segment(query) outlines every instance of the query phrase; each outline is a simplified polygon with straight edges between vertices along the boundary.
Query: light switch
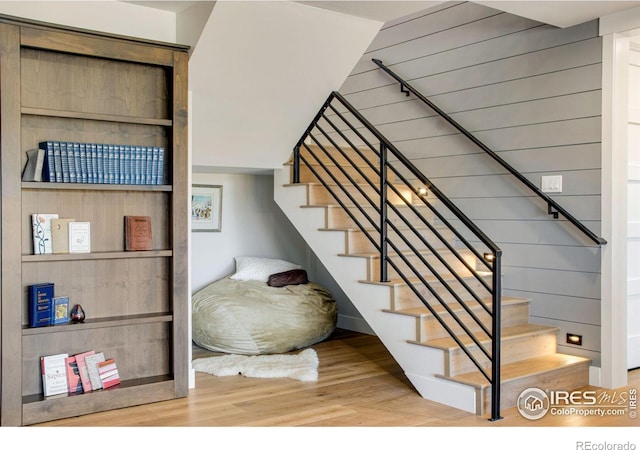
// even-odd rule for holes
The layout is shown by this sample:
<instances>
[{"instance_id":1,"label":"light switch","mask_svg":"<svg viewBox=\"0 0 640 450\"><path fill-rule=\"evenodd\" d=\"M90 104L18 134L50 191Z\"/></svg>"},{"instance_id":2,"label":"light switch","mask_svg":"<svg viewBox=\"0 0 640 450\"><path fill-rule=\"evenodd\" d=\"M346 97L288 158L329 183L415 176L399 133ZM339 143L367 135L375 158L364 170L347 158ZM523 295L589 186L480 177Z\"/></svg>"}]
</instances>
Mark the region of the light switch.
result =
<instances>
[{"instance_id":1,"label":"light switch","mask_svg":"<svg viewBox=\"0 0 640 450\"><path fill-rule=\"evenodd\" d=\"M562 193L562 175L556 175L554 176L541 176L541 188L542 192L551 193Z\"/></svg>"}]
</instances>

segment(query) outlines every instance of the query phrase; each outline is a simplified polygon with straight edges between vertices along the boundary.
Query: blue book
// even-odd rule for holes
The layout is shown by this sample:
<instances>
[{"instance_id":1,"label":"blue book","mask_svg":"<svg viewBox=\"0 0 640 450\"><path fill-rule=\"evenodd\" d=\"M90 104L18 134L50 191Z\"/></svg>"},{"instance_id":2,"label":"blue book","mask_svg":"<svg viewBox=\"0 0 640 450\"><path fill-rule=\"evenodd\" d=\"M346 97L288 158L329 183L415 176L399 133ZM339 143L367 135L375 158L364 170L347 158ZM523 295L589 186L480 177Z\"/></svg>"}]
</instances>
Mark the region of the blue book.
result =
<instances>
[{"instance_id":1,"label":"blue book","mask_svg":"<svg viewBox=\"0 0 640 450\"><path fill-rule=\"evenodd\" d=\"M79 143L78 146L80 166L77 181L84 184L88 183L88 171L87 154L86 145L83 143Z\"/></svg>"},{"instance_id":2,"label":"blue book","mask_svg":"<svg viewBox=\"0 0 640 450\"><path fill-rule=\"evenodd\" d=\"M29 323L30 327L38 327L47 326L52 323L54 290L54 283L49 282L47 283L40 283L29 286L29 308L30 313L29 318Z\"/></svg>"},{"instance_id":3,"label":"blue book","mask_svg":"<svg viewBox=\"0 0 640 450\"><path fill-rule=\"evenodd\" d=\"M96 183L103 184L107 183L105 176L105 159L104 146L101 144L96 144L96 155L97 153L96 162Z\"/></svg>"},{"instance_id":4,"label":"blue book","mask_svg":"<svg viewBox=\"0 0 640 450\"><path fill-rule=\"evenodd\" d=\"M61 168L62 182L66 183L70 183L70 170L68 153L67 148L67 142L59 142L61 158Z\"/></svg>"},{"instance_id":5,"label":"blue book","mask_svg":"<svg viewBox=\"0 0 640 450\"><path fill-rule=\"evenodd\" d=\"M75 148L73 143L67 141L66 145L67 149L67 157L69 169L68 168L69 176L69 183L76 183L77 181L76 177L77 177L76 167Z\"/></svg>"},{"instance_id":6,"label":"blue book","mask_svg":"<svg viewBox=\"0 0 640 450\"><path fill-rule=\"evenodd\" d=\"M105 148L107 148L107 166L106 171L108 182L108 184L116 184L116 178L115 180L117 163L116 162L116 153L114 145L109 145Z\"/></svg>"},{"instance_id":7,"label":"blue book","mask_svg":"<svg viewBox=\"0 0 640 450\"><path fill-rule=\"evenodd\" d=\"M134 175L134 179L133 184L139 185L144 184L143 180L144 176L143 157L143 148L140 146L135 146L135 150L134 152L135 156Z\"/></svg>"},{"instance_id":8,"label":"blue book","mask_svg":"<svg viewBox=\"0 0 640 450\"><path fill-rule=\"evenodd\" d=\"M152 171L152 176L150 184L154 185L158 184L158 163L159 151L159 147L153 147L152 150L152 159L151 163Z\"/></svg>"},{"instance_id":9,"label":"blue book","mask_svg":"<svg viewBox=\"0 0 640 450\"><path fill-rule=\"evenodd\" d=\"M39 148L45 150L45 159L43 165L42 180L49 182L56 182L56 171L55 162L54 145L53 141L39 142Z\"/></svg>"},{"instance_id":10,"label":"blue book","mask_svg":"<svg viewBox=\"0 0 640 450\"><path fill-rule=\"evenodd\" d=\"M157 172L158 172L157 179L157 184L160 185L166 184L165 161L165 149L162 147L158 147L158 151Z\"/></svg>"},{"instance_id":11,"label":"blue book","mask_svg":"<svg viewBox=\"0 0 640 450\"><path fill-rule=\"evenodd\" d=\"M121 177L121 184L133 184L132 173L133 169L133 165L135 160L132 153L134 148L128 145L124 145L120 147L122 152L121 161L122 163L121 168L122 172Z\"/></svg>"},{"instance_id":12,"label":"blue book","mask_svg":"<svg viewBox=\"0 0 640 450\"><path fill-rule=\"evenodd\" d=\"M153 168L152 170L153 164L153 147L143 147L144 153L145 154L144 159L144 168L145 176L143 184L155 184L151 182L153 178L152 176Z\"/></svg>"},{"instance_id":13,"label":"blue book","mask_svg":"<svg viewBox=\"0 0 640 450\"><path fill-rule=\"evenodd\" d=\"M69 322L69 296L59 296L53 298L52 301L53 310L51 316L51 325L55 325L66 324Z\"/></svg>"},{"instance_id":14,"label":"blue book","mask_svg":"<svg viewBox=\"0 0 640 450\"><path fill-rule=\"evenodd\" d=\"M98 183L97 168L97 144L87 144L88 148L89 173L88 180L89 183Z\"/></svg>"},{"instance_id":15,"label":"blue book","mask_svg":"<svg viewBox=\"0 0 640 450\"><path fill-rule=\"evenodd\" d=\"M80 144L76 142L72 143L73 149L73 155L74 159L73 159L75 171L75 183L82 183L81 174L82 169L81 165Z\"/></svg>"}]
</instances>

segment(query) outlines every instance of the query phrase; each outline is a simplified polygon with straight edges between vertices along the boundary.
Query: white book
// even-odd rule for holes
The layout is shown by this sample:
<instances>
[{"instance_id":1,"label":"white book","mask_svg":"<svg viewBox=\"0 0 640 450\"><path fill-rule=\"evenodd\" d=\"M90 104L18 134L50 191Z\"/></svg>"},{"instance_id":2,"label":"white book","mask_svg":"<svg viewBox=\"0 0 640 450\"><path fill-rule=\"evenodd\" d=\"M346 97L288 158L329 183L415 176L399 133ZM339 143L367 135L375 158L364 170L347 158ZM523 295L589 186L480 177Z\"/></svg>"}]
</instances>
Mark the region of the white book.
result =
<instances>
[{"instance_id":1,"label":"white book","mask_svg":"<svg viewBox=\"0 0 640 450\"><path fill-rule=\"evenodd\" d=\"M43 383L43 392L45 397L60 394L67 394L68 390L67 374L66 369L66 361L68 354L65 353L61 354L45 356L41 357L41 368Z\"/></svg>"},{"instance_id":2,"label":"white book","mask_svg":"<svg viewBox=\"0 0 640 450\"><path fill-rule=\"evenodd\" d=\"M102 382L100 378L98 368L97 366L99 362L105 362L105 357L103 352L99 352L92 355L87 355L85 358L85 363L91 384L93 390L102 389Z\"/></svg>"},{"instance_id":3,"label":"white book","mask_svg":"<svg viewBox=\"0 0 640 450\"><path fill-rule=\"evenodd\" d=\"M90 222L69 222L69 253L89 253L91 250L90 239Z\"/></svg>"},{"instance_id":4,"label":"white book","mask_svg":"<svg viewBox=\"0 0 640 450\"><path fill-rule=\"evenodd\" d=\"M52 237L52 227L51 220L60 218L58 214L48 214L34 213L32 216L33 244L34 250L34 254L53 254Z\"/></svg>"}]
</instances>

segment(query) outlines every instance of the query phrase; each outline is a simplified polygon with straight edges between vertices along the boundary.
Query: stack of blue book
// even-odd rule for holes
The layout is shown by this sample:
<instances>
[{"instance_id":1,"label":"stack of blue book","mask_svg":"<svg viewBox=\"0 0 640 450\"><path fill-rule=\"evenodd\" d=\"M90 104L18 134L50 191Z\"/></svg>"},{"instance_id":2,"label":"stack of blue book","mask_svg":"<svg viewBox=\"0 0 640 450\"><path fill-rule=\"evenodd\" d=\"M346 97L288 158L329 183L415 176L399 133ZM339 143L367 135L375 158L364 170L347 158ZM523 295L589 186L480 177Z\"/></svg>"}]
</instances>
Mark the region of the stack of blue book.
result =
<instances>
[{"instance_id":1,"label":"stack of blue book","mask_svg":"<svg viewBox=\"0 0 640 450\"><path fill-rule=\"evenodd\" d=\"M43 166L42 180L47 182L70 183L105 184L156 185L168 184L167 175L165 170L166 160L164 147L156 147L72 142L60 141L45 141L39 143L39 148L45 150L45 158Z\"/></svg>"}]
</instances>

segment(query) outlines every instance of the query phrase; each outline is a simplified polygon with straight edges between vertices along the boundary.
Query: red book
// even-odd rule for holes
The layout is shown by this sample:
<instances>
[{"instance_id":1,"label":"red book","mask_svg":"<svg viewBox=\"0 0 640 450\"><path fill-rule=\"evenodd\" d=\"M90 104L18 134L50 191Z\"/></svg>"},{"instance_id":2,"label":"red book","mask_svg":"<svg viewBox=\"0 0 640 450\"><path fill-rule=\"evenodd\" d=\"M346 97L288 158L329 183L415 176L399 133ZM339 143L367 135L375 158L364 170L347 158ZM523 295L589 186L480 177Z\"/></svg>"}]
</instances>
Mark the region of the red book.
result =
<instances>
[{"instance_id":1,"label":"red book","mask_svg":"<svg viewBox=\"0 0 640 450\"><path fill-rule=\"evenodd\" d=\"M73 394L79 394L83 393L82 381L81 380L77 363L75 356L70 356L66 358L66 369L67 375L68 393Z\"/></svg>"},{"instance_id":2,"label":"red book","mask_svg":"<svg viewBox=\"0 0 640 450\"><path fill-rule=\"evenodd\" d=\"M115 360L113 358L100 362L99 362L97 366L99 375L104 389L117 385L121 382Z\"/></svg>"}]
</instances>

